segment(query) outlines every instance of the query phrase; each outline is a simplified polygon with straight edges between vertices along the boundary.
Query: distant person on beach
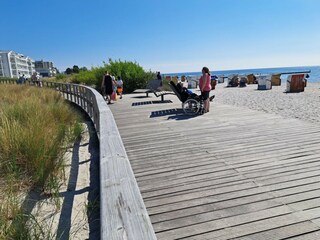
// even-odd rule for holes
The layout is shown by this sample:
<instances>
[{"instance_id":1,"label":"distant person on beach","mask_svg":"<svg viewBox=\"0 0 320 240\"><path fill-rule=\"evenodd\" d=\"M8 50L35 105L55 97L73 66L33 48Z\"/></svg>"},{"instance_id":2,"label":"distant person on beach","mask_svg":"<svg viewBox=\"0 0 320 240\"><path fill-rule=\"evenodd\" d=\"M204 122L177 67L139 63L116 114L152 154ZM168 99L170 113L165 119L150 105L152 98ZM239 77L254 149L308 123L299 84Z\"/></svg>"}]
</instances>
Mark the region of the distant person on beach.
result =
<instances>
[{"instance_id":1,"label":"distant person on beach","mask_svg":"<svg viewBox=\"0 0 320 240\"><path fill-rule=\"evenodd\" d=\"M157 72L157 80L160 80L161 82L159 86L162 87L163 86L162 77L160 73L161 72Z\"/></svg>"},{"instance_id":2,"label":"distant person on beach","mask_svg":"<svg viewBox=\"0 0 320 240\"><path fill-rule=\"evenodd\" d=\"M120 76L118 76L118 80L116 81L117 89L118 94L119 92L120 98L121 100L122 98L123 86L123 82Z\"/></svg>"},{"instance_id":3,"label":"distant person on beach","mask_svg":"<svg viewBox=\"0 0 320 240\"><path fill-rule=\"evenodd\" d=\"M210 92L211 88L212 90L211 83L211 77L209 69L207 67L203 67L202 71L202 75L199 81L199 86L201 93L201 95L204 101L204 113L205 113L209 112L210 104L209 98Z\"/></svg>"},{"instance_id":4,"label":"distant person on beach","mask_svg":"<svg viewBox=\"0 0 320 240\"><path fill-rule=\"evenodd\" d=\"M160 73L161 72L157 72L157 80L162 80L162 77Z\"/></svg>"},{"instance_id":5,"label":"distant person on beach","mask_svg":"<svg viewBox=\"0 0 320 240\"><path fill-rule=\"evenodd\" d=\"M113 92L113 82L112 78L109 74L108 72L105 72L103 76L101 87L103 94L106 95L106 99L108 102L109 105L111 102L111 96Z\"/></svg>"}]
</instances>

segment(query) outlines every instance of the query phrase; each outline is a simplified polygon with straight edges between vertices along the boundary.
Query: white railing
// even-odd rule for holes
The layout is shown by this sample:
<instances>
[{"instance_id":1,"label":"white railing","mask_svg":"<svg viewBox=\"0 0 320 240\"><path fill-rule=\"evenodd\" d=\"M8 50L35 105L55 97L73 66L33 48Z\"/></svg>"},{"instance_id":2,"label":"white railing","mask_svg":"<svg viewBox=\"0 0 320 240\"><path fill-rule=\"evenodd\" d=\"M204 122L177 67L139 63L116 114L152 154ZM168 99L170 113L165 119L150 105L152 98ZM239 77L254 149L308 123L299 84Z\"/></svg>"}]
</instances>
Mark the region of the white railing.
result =
<instances>
[{"instance_id":1,"label":"white railing","mask_svg":"<svg viewBox=\"0 0 320 240\"><path fill-rule=\"evenodd\" d=\"M43 86L57 90L63 95L65 99L78 105L89 115L95 127L99 139L100 157L100 211L101 239L106 240L120 239L147 240L152 240L156 238L153 228L129 161L121 138L111 111L100 93L90 87L74 84L50 82L43 81ZM0 80L0 83L15 84L15 80ZM33 84L27 80L26 84Z\"/></svg>"}]
</instances>

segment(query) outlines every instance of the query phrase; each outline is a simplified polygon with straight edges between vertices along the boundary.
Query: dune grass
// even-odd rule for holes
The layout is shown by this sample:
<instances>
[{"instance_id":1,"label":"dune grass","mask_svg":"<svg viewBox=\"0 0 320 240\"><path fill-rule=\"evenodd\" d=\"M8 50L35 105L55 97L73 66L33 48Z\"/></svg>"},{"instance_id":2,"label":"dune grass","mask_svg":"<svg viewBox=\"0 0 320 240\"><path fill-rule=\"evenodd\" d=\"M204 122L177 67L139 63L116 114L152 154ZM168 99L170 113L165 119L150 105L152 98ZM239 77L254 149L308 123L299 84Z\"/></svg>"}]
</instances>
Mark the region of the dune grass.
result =
<instances>
[{"instance_id":1,"label":"dune grass","mask_svg":"<svg viewBox=\"0 0 320 240\"><path fill-rule=\"evenodd\" d=\"M21 207L21 192L27 192L31 189L39 189L47 194L53 194L58 191L59 183L59 179L63 166L62 156L67 143L75 140L75 138L81 134L81 126L79 117L56 91L48 89L25 86L9 85L0 85L0 239L25 239L36 238L28 235L27 219L31 216L26 216Z\"/></svg>"}]
</instances>

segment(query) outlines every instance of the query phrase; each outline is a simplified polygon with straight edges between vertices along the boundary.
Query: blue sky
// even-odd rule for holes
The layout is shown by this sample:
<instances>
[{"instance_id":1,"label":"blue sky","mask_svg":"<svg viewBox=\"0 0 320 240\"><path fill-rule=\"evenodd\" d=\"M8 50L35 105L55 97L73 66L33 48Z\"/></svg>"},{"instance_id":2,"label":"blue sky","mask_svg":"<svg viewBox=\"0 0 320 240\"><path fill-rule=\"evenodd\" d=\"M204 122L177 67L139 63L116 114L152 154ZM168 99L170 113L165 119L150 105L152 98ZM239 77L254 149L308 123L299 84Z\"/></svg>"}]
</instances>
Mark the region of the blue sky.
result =
<instances>
[{"instance_id":1,"label":"blue sky","mask_svg":"<svg viewBox=\"0 0 320 240\"><path fill-rule=\"evenodd\" d=\"M314 0L76 0L57 0L53 1L45 0L0 0L0 4L2 15L0 50L13 50L31 57L36 60L52 61L62 71L74 65L90 67L95 66L100 66L110 58L124 60L137 61L144 69L166 73L200 71L203 66L207 66L212 70L219 70L320 65L320 0Z\"/></svg>"}]
</instances>

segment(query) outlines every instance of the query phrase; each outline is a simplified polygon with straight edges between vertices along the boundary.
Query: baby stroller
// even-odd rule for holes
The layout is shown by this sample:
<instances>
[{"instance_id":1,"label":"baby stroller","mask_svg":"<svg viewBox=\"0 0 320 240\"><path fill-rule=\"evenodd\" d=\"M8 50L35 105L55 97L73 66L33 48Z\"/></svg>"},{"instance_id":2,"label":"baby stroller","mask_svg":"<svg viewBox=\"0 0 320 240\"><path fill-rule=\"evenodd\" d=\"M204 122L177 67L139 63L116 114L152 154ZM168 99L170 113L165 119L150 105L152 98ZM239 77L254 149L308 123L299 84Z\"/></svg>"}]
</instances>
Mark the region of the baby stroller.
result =
<instances>
[{"instance_id":1,"label":"baby stroller","mask_svg":"<svg viewBox=\"0 0 320 240\"><path fill-rule=\"evenodd\" d=\"M191 93L187 88L183 87L178 83L179 84L175 84L173 81L170 81L169 85L172 90L176 95L182 103L182 108L185 113L189 115L203 114L203 101L202 97L194 93Z\"/></svg>"}]
</instances>

